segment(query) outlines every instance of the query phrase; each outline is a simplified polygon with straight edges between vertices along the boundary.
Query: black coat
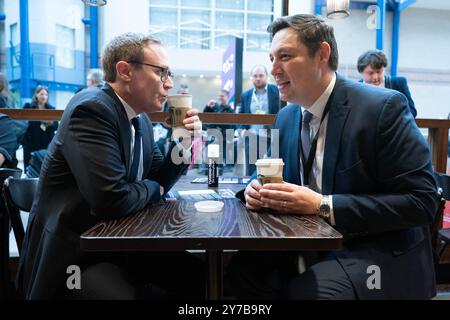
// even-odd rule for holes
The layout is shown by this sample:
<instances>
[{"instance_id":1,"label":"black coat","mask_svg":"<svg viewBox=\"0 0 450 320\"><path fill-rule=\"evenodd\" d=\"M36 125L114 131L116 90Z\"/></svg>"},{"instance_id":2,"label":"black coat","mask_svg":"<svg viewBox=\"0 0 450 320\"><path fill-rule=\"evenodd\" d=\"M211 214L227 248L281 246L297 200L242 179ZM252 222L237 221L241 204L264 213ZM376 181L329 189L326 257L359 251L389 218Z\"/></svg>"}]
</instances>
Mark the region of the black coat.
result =
<instances>
[{"instance_id":1,"label":"black coat","mask_svg":"<svg viewBox=\"0 0 450 320\"><path fill-rule=\"evenodd\" d=\"M46 149L53 138L58 127L58 122L54 121L51 125L48 125L43 122L39 121L29 121L28 126L22 141L24 156L24 163L25 169L29 164L31 157L31 152L42 149ZM24 109L36 109L38 108L35 102L24 104ZM56 108L46 103L46 109L54 110Z\"/></svg>"},{"instance_id":2,"label":"black coat","mask_svg":"<svg viewBox=\"0 0 450 320\"><path fill-rule=\"evenodd\" d=\"M14 168L17 166L16 153L18 146L16 138L15 127L14 123L8 116L4 114L0 114L0 153L4 156L5 160L1 167L8 168Z\"/></svg>"}]
</instances>

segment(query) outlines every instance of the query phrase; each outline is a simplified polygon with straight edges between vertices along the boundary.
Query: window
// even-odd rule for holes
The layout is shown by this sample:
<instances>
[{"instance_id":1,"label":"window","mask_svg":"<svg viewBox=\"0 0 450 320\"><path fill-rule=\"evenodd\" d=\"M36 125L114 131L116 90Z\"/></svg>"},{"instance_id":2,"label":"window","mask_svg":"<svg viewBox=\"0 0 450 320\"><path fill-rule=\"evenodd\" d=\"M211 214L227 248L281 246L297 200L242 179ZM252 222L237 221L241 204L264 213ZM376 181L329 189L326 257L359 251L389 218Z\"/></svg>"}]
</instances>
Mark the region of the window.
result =
<instances>
[{"instance_id":1,"label":"window","mask_svg":"<svg viewBox=\"0 0 450 320\"><path fill-rule=\"evenodd\" d=\"M237 36L245 40L244 50L254 50L267 50L270 44L270 38L267 33L266 28L273 20L273 14L274 0L179 0L163 1L148 0L150 13L149 17L150 33L170 47L205 49L223 49L228 47L230 38Z\"/></svg>"},{"instance_id":2,"label":"window","mask_svg":"<svg viewBox=\"0 0 450 320\"><path fill-rule=\"evenodd\" d=\"M248 16L247 29L252 31L263 32L267 32L267 26L273 21L273 17L272 15L252 14L248 14Z\"/></svg>"},{"instance_id":3,"label":"window","mask_svg":"<svg viewBox=\"0 0 450 320\"><path fill-rule=\"evenodd\" d=\"M243 30L244 28L244 14L242 13L237 13L223 12L219 11L217 12L216 13L216 28L219 29L227 30L231 29L236 30Z\"/></svg>"},{"instance_id":4,"label":"window","mask_svg":"<svg viewBox=\"0 0 450 320\"><path fill-rule=\"evenodd\" d=\"M248 3L248 8L246 8L250 11L254 11L269 12L273 12L273 0L261 0L255 1L249 0Z\"/></svg>"},{"instance_id":5,"label":"window","mask_svg":"<svg viewBox=\"0 0 450 320\"><path fill-rule=\"evenodd\" d=\"M233 9L244 10L244 0L216 0L216 8L225 9ZM248 2L259 2L259 0L251 0Z\"/></svg>"},{"instance_id":6,"label":"window","mask_svg":"<svg viewBox=\"0 0 450 320\"><path fill-rule=\"evenodd\" d=\"M75 29L69 28L65 26L60 25L56 25L56 51L55 58L56 66L59 67L67 68L71 69L75 68Z\"/></svg>"},{"instance_id":7,"label":"window","mask_svg":"<svg viewBox=\"0 0 450 320\"><path fill-rule=\"evenodd\" d=\"M178 22L177 15L178 17L177 9L169 8L151 8L150 13L150 25L167 26L177 26Z\"/></svg>"}]
</instances>

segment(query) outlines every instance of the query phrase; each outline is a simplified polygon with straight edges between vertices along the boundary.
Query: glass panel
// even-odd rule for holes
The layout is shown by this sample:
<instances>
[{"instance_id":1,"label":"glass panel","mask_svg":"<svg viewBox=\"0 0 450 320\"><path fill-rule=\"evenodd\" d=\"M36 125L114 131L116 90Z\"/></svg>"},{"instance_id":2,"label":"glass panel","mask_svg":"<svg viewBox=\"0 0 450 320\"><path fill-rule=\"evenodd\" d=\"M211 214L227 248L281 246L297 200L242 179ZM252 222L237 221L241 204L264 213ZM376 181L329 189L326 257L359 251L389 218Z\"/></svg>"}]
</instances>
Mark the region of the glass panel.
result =
<instances>
[{"instance_id":1,"label":"glass panel","mask_svg":"<svg viewBox=\"0 0 450 320\"><path fill-rule=\"evenodd\" d=\"M269 12L273 12L273 0L248 0L248 4L247 7L249 11L258 11Z\"/></svg>"},{"instance_id":2,"label":"glass panel","mask_svg":"<svg viewBox=\"0 0 450 320\"><path fill-rule=\"evenodd\" d=\"M178 0L149 0L149 4L152 5L170 5L177 6L178 4Z\"/></svg>"},{"instance_id":3,"label":"glass panel","mask_svg":"<svg viewBox=\"0 0 450 320\"><path fill-rule=\"evenodd\" d=\"M211 28L210 19L211 15L209 11L197 10L190 10L184 9L182 10L181 11L181 26L184 27L207 28Z\"/></svg>"},{"instance_id":4,"label":"glass panel","mask_svg":"<svg viewBox=\"0 0 450 320\"><path fill-rule=\"evenodd\" d=\"M56 66L67 68L75 68L75 29L70 28L60 25L56 25L56 51L55 58Z\"/></svg>"},{"instance_id":5,"label":"glass panel","mask_svg":"<svg viewBox=\"0 0 450 320\"><path fill-rule=\"evenodd\" d=\"M149 19L150 21L150 25L172 26L176 26L177 24L177 9L165 8L150 8L150 15Z\"/></svg>"},{"instance_id":6,"label":"glass panel","mask_svg":"<svg viewBox=\"0 0 450 320\"><path fill-rule=\"evenodd\" d=\"M216 0L216 8L231 9L239 9L243 10L244 8L244 0ZM259 2L259 0L253 0L251 1L258 2Z\"/></svg>"},{"instance_id":7,"label":"glass panel","mask_svg":"<svg viewBox=\"0 0 450 320\"><path fill-rule=\"evenodd\" d=\"M236 36L232 35L222 35L220 36L216 36L215 41L215 48L213 49L227 49L230 43ZM242 35L238 34L240 38Z\"/></svg>"},{"instance_id":8,"label":"glass panel","mask_svg":"<svg viewBox=\"0 0 450 320\"><path fill-rule=\"evenodd\" d=\"M217 13L216 11L216 27L217 29L234 30L243 30L244 28L244 14L242 13L234 13L222 12L218 11Z\"/></svg>"},{"instance_id":9,"label":"glass panel","mask_svg":"<svg viewBox=\"0 0 450 320\"><path fill-rule=\"evenodd\" d=\"M205 49L209 49L210 45L210 32L208 31L199 31L185 30L181 30L181 34L180 45L181 48L186 48Z\"/></svg>"},{"instance_id":10,"label":"glass panel","mask_svg":"<svg viewBox=\"0 0 450 320\"><path fill-rule=\"evenodd\" d=\"M268 51L270 48L270 36L269 34L265 35L249 34L247 36L247 51Z\"/></svg>"},{"instance_id":11,"label":"glass panel","mask_svg":"<svg viewBox=\"0 0 450 320\"><path fill-rule=\"evenodd\" d=\"M165 47L169 47L174 48L178 47L177 34L177 30L175 29L163 29L165 30L154 32L150 31L151 35L160 40Z\"/></svg>"},{"instance_id":12,"label":"glass panel","mask_svg":"<svg viewBox=\"0 0 450 320\"><path fill-rule=\"evenodd\" d=\"M181 0L181 6L184 7L193 7L210 8L211 6L211 0Z\"/></svg>"},{"instance_id":13,"label":"glass panel","mask_svg":"<svg viewBox=\"0 0 450 320\"><path fill-rule=\"evenodd\" d=\"M248 30L262 32L266 32L268 26L272 21L274 16L270 15L249 14L248 15L248 23L247 28Z\"/></svg>"}]
</instances>

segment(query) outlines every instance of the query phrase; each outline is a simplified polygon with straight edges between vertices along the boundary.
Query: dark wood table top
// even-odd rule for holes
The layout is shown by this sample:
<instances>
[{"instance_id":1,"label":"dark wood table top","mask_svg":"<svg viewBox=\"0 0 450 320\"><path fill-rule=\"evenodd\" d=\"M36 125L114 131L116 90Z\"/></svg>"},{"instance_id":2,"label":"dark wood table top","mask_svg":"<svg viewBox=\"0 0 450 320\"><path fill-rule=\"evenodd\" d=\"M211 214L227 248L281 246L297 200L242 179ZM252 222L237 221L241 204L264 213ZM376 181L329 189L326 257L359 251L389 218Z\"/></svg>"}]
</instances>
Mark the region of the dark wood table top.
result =
<instances>
[{"instance_id":1,"label":"dark wood table top","mask_svg":"<svg viewBox=\"0 0 450 320\"><path fill-rule=\"evenodd\" d=\"M340 249L342 242L342 235L321 219L315 216L260 213L248 211L238 199L223 199L224 207L221 212L211 213L198 212L195 208L193 201L180 200L151 205L138 214L117 220L105 221L100 222L81 236L81 249L89 251L140 251L163 250L183 250L196 249L219 250L233 249L244 250L329 250ZM207 189L207 184L189 184L190 177L183 177L175 189L181 190L192 189ZM244 185L228 184L220 184L219 188L241 189Z\"/></svg>"}]
</instances>

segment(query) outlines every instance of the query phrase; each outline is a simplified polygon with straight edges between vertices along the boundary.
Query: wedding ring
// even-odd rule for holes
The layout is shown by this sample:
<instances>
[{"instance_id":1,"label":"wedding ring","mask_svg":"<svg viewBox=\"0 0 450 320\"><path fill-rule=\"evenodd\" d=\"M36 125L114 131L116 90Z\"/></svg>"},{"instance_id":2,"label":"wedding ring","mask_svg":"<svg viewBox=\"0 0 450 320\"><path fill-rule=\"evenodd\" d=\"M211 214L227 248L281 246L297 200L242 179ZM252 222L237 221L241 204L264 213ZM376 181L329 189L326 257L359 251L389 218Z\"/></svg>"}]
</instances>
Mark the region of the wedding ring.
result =
<instances>
[{"instance_id":1,"label":"wedding ring","mask_svg":"<svg viewBox=\"0 0 450 320\"><path fill-rule=\"evenodd\" d=\"M285 208L287 204L287 201L283 201L282 204L282 206L280 207Z\"/></svg>"}]
</instances>

